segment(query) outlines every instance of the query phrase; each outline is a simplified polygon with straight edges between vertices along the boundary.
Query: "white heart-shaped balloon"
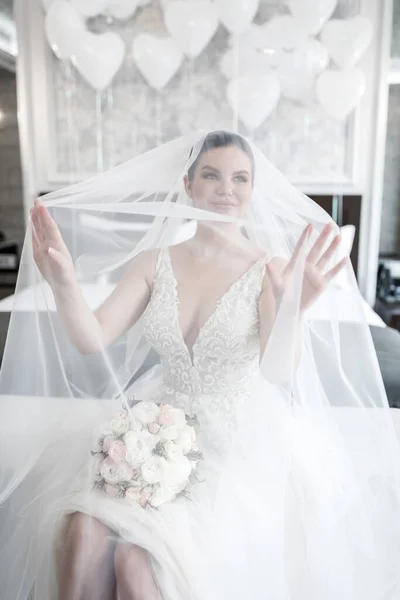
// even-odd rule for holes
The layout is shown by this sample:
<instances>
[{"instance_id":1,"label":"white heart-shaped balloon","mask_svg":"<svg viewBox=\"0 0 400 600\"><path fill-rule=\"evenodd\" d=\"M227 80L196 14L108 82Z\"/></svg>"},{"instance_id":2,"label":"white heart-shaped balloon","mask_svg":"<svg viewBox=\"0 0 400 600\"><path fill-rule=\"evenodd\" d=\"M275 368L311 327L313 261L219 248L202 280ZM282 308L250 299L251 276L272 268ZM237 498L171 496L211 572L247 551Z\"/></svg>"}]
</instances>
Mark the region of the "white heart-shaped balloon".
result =
<instances>
[{"instance_id":1,"label":"white heart-shaped balloon","mask_svg":"<svg viewBox=\"0 0 400 600\"><path fill-rule=\"evenodd\" d=\"M140 4L140 0L108 0L107 9L107 13L113 17L122 20L127 19L133 16Z\"/></svg>"},{"instance_id":2,"label":"white heart-shaped balloon","mask_svg":"<svg viewBox=\"0 0 400 600\"><path fill-rule=\"evenodd\" d=\"M47 13L45 19L45 31L48 42L53 51L59 59L70 59L75 53L77 40L85 34L85 25L82 18L66 0L54 0Z\"/></svg>"},{"instance_id":3,"label":"white heart-shaped balloon","mask_svg":"<svg viewBox=\"0 0 400 600\"><path fill-rule=\"evenodd\" d=\"M240 34L246 30L253 20L258 10L260 0L214 0L218 8L221 21L230 32L234 34Z\"/></svg>"},{"instance_id":4,"label":"white heart-shaped balloon","mask_svg":"<svg viewBox=\"0 0 400 600\"><path fill-rule=\"evenodd\" d=\"M332 15L337 5L337 0L288 0L287 4L293 16L302 30L311 35L314 35L318 33L326 22Z\"/></svg>"},{"instance_id":5,"label":"white heart-shaped balloon","mask_svg":"<svg viewBox=\"0 0 400 600\"><path fill-rule=\"evenodd\" d=\"M164 16L165 24L167 30L178 46L185 54L191 57L197 57L208 44L218 28L219 21L218 10L216 6L213 2L201 0L176 0L166 4Z\"/></svg>"},{"instance_id":6,"label":"white heart-shaped balloon","mask_svg":"<svg viewBox=\"0 0 400 600\"><path fill-rule=\"evenodd\" d=\"M278 78L272 73L267 73L260 75L248 75L236 78L230 81L227 87L227 95L228 101L232 108L238 115L242 121L249 129L253 130L260 126L275 109L279 100L280 94L280 87Z\"/></svg>"},{"instance_id":7,"label":"white heart-shaped balloon","mask_svg":"<svg viewBox=\"0 0 400 600\"><path fill-rule=\"evenodd\" d=\"M183 59L183 54L171 38L159 38L147 33L141 33L133 40L132 55L139 70L150 86L155 89L160 90L169 82L179 69Z\"/></svg>"},{"instance_id":8,"label":"white heart-shaped balloon","mask_svg":"<svg viewBox=\"0 0 400 600\"><path fill-rule=\"evenodd\" d=\"M366 89L366 79L363 71L357 68L352 68L341 71L328 70L321 74L317 79L316 90L317 97L320 103L329 114L336 119L343 120L352 112L359 102Z\"/></svg>"},{"instance_id":9,"label":"white heart-shaped balloon","mask_svg":"<svg viewBox=\"0 0 400 600\"><path fill-rule=\"evenodd\" d=\"M323 71L328 66L329 60L328 50L318 41L310 38L300 46L289 52L282 52L280 56L279 63L277 71L281 86L282 94L286 97L292 100L305 100L310 96L313 90L315 76Z\"/></svg>"},{"instance_id":10,"label":"white heart-shaped balloon","mask_svg":"<svg viewBox=\"0 0 400 600\"><path fill-rule=\"evenodd\" d=\"M371 43L373 36L373 28L371 22L368 18L362 16L358 16L351 19L343 20L334 19L327 23L321 33L321 41L325 46L336 65L343 69L349 67L354 66L361 58Z\"/></svg>"},{"instance_id":11,"label":"white heart-shaped balloon","mask_svg":"<svg viewBox=\"0 0 400 600\"><path fill-rule=\"evenodd\" d=\"M76 11L86 18L94 17L95 16L104 13L108 4L109 0L69 0Z\"/></svg>"},{"instance_id":12,"label":"white heart-shaped balloon","mask_svg":"<svg viewBox=\"0 0 400 600\"><path fill-rule=\"evenodd\" d=\"M112 32L108 32L101 34L96 34L86 31L82 37L76 41L78 47L73 58L73 63L81 75L93 89L100 91L109 86L122 64L125 54L125 46L123 41L119 35Z\"/></svg>"},{"instance_id":13,"label":"white heart-shaped balloon","mask_svg":"<svg viewBox=\"0 0 400 600\"><path fill-rule=\"evenodd\" d=\"M269 65L268 61L264 55L253 48L252 46L240 44L237 50L233 48L228 49L223 55L219 63L220 69L225 78L229 80L239 75L239 73L255 73L259 74L269 71Z\"/></svg>"},{"instance_id":14,"label":"white heart-shaped balloon","mask_svg":"<svg viewBox=\"0 0 400 600\"><path fill-rule=\"evenodd\" d=\"M272 53L272 51L278 52L282 50L292 50L305 42L308 36L298 25L295 19L289 15L281 15L273 18L263 26L263 49L266 54Z\"/></svg>"}]
</instances>

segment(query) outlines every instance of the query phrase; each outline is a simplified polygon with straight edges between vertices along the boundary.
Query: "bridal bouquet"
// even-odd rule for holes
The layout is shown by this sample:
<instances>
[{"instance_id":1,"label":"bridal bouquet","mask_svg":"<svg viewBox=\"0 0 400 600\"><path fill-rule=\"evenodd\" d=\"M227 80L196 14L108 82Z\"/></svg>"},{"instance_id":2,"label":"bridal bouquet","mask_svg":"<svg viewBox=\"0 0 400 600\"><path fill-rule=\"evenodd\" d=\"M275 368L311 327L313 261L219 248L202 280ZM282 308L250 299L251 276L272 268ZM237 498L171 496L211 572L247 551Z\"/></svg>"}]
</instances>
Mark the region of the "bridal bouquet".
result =
<instances>
[{"instance_id":1,"label":"bridal bouquet","mask_svg":"<svg viewBox=\"0 0 400 600\"><path fill-rule=\"evenodd\" d=\"M202 456L198 450L194 426L197 422L195 418L191 419L181 410L166 404L157 405L151 402L134 402L131 410L124 409L115 415L104 428L96 447L90 454L96 457L95 478L94 486L110 496L120 498L130 504L139 503L144 509L147 505L156 508L180 495L188 495L188 486L197 480L195 473Z\"/></svg>"}]
</instances>

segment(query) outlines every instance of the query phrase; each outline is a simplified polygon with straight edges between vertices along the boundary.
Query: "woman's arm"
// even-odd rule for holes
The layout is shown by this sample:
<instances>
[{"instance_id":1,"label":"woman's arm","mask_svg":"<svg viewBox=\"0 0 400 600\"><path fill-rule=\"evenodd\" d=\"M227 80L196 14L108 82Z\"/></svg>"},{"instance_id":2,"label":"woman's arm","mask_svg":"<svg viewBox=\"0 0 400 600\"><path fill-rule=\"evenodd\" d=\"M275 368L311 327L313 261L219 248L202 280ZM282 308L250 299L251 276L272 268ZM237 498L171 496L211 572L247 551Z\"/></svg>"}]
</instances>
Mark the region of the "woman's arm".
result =
<instances>
[{"instance_id":1,"label":"woman's arm","mask_svg":"<svg viewBox=\"0 0 400 600\"><path fill-rule=\"evenodd\" d=\"M260 339L260 351L261 361L267 347L275 322L279 308L278 301L274 293L274 290L269 273L269 269L267 269L264 277L262 290L259 301ZM302 325L303 319L302 314L299 314L297 325L296 347L293 368L295 371L299 364L301 356L302 334ZM281 356L274 354L274 359L281 369L290 357L289 348L290 340L291 336L285 341L281 339L282 343L276 351L280 350ZM279 257L275 257L269 262L272 262L274 271L278 273L282 273L288 264L286 260ZM293 366L288 364L285 371Z\"/></svg>"},{"instance_id":2,"label":"woman's arm","mask_svg":"<svg viewBox=\"0 0 400 600\"><path fill-rule=\"evenodd\" d=\"M114 291L94 313L84 300L75 272L74 265L57 226L45 207L37 201L32 211L33 246L35 262L52 289L59 315L70 340L82 354L96 353L109 345L138 320L147 305L151 292L151 284L156 262L156 251L144 253L132 260Z\"/></svg>"}]
</instances>

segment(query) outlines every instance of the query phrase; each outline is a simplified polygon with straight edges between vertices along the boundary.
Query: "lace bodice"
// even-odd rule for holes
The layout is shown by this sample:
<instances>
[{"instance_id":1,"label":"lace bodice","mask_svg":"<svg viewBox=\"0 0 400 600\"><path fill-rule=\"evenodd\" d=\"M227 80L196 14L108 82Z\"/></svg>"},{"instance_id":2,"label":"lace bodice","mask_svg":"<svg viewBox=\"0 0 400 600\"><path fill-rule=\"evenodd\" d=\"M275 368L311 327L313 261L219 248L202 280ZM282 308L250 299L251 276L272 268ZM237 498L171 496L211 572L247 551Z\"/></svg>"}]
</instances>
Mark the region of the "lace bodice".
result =
<instances>
[{"instance_id":1,"label":"lace bodice","mask_svg":"<svg viewBox=\"0 0 400 600\"><path fill-rule=\"evenodd\" d=\"M195 344L190 352L184 340L179 321L179 300L177 292L177 282L172 268L169 251L166 247L159 252L152 295L144 316L144 328L147 341L159 354L162 366L165 385L176 392L193 396L223 394L239 390L244 391L258 367L259 359L259 323L258 304L265 267L265 259L258 261L239 278L220 299L211 315L200 330Z\"/></svg>"}]
</instances>

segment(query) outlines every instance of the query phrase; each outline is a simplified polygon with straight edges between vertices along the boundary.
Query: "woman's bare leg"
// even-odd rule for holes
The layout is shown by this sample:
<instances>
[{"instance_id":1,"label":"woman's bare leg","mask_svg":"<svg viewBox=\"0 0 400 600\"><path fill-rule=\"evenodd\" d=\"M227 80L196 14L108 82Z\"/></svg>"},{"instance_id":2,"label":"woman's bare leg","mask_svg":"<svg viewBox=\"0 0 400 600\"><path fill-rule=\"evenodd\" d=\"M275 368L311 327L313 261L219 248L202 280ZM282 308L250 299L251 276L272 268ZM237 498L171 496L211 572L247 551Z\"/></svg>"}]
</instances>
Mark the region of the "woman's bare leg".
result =
<instances>
[{"instance_id":1,"label":"woman's bare leg","mask_svg":"<svg viewBox=\"0 0 400 600\"><path fill-rule=\"evenodd\" d=\"M132 544L124 543L119 543L116 548L114 557L115 571L119 596L119 600L162 600L160 593L154 579L148 553L141 548Z\"/></svg>"},{"instance_id":2,"label":"woman's bare leg","mask_svg":"<svg viewBox=\"0 0 400 600\"><path fill-rule=\"evenodd\" d=\"M71 515L66 530L65 541L58 554L58 566L59 600L114 600L116 585L114 567L115 534L101 522L87 515L78 512Z\"/></svg>"}]
</instances>

